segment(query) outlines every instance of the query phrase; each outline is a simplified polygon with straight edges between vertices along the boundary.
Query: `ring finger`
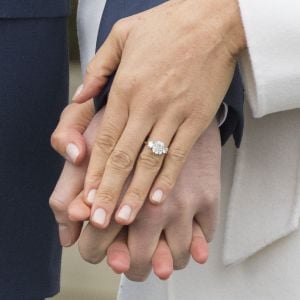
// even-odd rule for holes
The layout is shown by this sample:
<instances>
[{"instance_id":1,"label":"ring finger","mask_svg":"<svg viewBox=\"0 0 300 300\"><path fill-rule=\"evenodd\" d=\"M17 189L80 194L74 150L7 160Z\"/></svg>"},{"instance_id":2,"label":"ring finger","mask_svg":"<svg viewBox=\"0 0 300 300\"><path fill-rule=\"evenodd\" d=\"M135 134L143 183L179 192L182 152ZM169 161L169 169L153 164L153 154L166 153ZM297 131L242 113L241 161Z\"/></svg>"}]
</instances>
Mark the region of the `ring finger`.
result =
<instances>
[{"instance_id":1,"label":"ring finger","mask_svg":"<svg viewBox=\"0 0 300 300\"><path fill-rule=\"evenodd\" d=\"M157 148L151 150L147 144L140 154L137 163L131 183L122 201L116 214L116 221L121 224L126 225L133 222L135 218L142 206L157 175L158 174L163 162L165 154L156 154L152 151L158 151L162 150L162 145L156 142ZM151 133L148 141L162 141L165 145L169 145L179 125L177 120L172 116L166 116L156 124ZM155 199L158 204L163 200L158 192Z\"/></svg>"}]
</instances>

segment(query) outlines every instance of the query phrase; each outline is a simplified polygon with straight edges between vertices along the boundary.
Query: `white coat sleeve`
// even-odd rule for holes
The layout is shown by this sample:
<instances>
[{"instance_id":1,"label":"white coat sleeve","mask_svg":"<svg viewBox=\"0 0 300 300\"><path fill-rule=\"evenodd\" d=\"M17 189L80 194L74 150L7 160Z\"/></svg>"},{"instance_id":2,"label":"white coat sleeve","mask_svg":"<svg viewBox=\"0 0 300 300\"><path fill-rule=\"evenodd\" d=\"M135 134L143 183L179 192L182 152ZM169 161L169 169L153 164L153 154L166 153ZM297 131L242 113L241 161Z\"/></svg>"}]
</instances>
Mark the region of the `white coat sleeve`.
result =
<instances>
[{"instance_id":1,"label":"white coat sleeve","mask_svg":"<svg viewBox=\"0 0 300 300\"><path fill-rule=\"evenodd\" d=\"M254 117L258 118L271 113L293 109L300 108L300 0L239 0L241 14L246 36L248 48L239 56L239 62L245 88L246 96L249 102Z\"/></svg>"}]
</instances>

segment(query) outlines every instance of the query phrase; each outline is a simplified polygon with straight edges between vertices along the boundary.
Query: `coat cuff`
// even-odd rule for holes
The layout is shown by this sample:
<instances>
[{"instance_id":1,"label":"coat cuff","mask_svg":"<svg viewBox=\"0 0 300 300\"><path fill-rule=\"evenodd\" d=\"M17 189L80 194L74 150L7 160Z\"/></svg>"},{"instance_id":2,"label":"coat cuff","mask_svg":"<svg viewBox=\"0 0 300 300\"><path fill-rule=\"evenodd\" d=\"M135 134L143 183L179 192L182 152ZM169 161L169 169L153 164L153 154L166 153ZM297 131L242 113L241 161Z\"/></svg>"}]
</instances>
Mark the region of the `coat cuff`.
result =
<instances>
[{"instance_id":1,"label":"coat cuff","mask_svg":"<svg viewBox=\"0 0 300 300\"><path fill-rule=\"evenodd\" d=\"M254 116L258 118L271 113L293 109L300 108L300 61L299 57L300 49L300 20L299 16L300 8L300 1L290 0L239 0L241 14L247 41L248 49L241 54L239 61L246 94Z\"/></svg>"}]
</instances>

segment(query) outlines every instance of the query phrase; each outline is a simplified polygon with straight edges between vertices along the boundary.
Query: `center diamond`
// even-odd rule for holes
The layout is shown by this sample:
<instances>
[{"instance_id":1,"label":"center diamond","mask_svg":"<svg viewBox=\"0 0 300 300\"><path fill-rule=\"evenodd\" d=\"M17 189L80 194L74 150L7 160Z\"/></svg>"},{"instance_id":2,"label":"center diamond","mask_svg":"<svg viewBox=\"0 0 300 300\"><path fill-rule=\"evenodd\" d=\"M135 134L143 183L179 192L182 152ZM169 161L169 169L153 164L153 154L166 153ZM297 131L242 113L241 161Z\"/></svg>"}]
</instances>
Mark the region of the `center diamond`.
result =
<instances>
[{"instance_id":1,"label":"center diamond","mask_svg":"<svg viewBox=\"0 0 300 300\"><path fill-rule=\"evenodd\" d=\"M149 141L148 143L148 147L152 149L153 153L157 154L158 155L166 154L168 149L165 146L163 142L159 141Z\"/></svg>"}]
</instances>

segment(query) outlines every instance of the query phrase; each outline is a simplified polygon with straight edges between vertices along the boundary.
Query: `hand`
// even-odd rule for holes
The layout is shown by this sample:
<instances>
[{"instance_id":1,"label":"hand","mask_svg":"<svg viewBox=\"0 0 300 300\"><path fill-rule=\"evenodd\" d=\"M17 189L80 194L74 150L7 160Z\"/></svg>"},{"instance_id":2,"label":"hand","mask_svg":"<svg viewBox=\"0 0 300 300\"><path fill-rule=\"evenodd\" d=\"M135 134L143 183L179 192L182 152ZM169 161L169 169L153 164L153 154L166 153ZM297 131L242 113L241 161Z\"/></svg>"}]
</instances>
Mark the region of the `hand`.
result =
<instances>
[{"instance_id":1,"label":"hand","mask_svg":"<svg viewBox=\"0 0 300 300\"><path fill-rule=\"evenodd\" d=\"M130 185L121 202L115 218L117 222L124 225L132 223L148 195L153 203L162 203L170 193L193 146L212 121L222 101L232 79L235 66L235 57L245 46L245 39L236 0L215 1L199 0L176 1L174 0L147 11L119 21L88 67L83 86L75 96L74 101L82 102L98 94L110 75L116 71L115 77L110 93L102 127L98 134L91 158L85 182L84 195L86 202L93 205L91 221L96 227L103 228L107 227L113 214L125 181L134 168L134 175ZM146 147L142 148L145 139L163 141L165 145L169 145L169 152L166 157L155 155Z\"/></svg>"},{"instance_id":2,"label":"hand","mask_svg":"<svg viewBox=\"0 0 300 300\"><path fill-rule=\"evenodd\" d=\"M75 202L73 200L82 188L83 180L86 170L86 162L81 166L74 167L67 162L50 200L50 204L54 211L57 220L60 224L60 240L64 246L69 246L75 242L79 236L83 222L78 222L78 218L83 220L89 217L90 210L82 200L81 193ZM107 254L109 263L115 272L124 272L129 271L128 276L132 278L131 273L137 274L133 267L128 271L130 264L130 259L128 249L125 242L126 236L122 233L113 241L122 228L114 222L104 231L99 231L89 224L85 230L80 244L81 252L86 259L94 263L102 260ZM160 239L159 243L155 251L152 259L152 263L155 274L162 279L168 278L173 270L173 261L169 247L164 239ZM78 110L83 109L76 105L71 104L65 111L62 116L55 139L61 147L68 144L67 133L72 128L76 127L77 117ZM197 262L203 263L207 260L208 252L207 244L203 236L200 226L194 221L192 242L191 245L191 254ZM90 149L95 137L96 128L101 120L101 111L94 118L85 134L88 146L87 149ZM73 221L69 221L67 209L72 200L73 202L70 208L70 213L73 217ZM192 187L192 183L187 180L188 186ZM88 115L86 110L83 115ZM175 265L177 264L175 259Z\"/></svg>"},{"instance_id":3,"label":"hand","mask_svg":"<svg viewBox=\"0 0 300 300\"><path fill-rule=\"evenodd\" d=\"M131 257L129 270L125 273L129 279L137 281L145 280L151 269L151 264L158 277L166 279L174 268L181 269L185 267L189 259L190 253L197 262L204 263L208 257L207 241L212 240L218 217L218 201L220 185L220 141L218 128L214 122L207 130L193 148L189 159L184 167L173 192L169 195L169 199L159 206L146 202L135 221L128 228L128 239L126 234L122 234L122 238L115 243L109 248L108 253L112 255L108 259L109 265L117 272L125 272L129 265L128 259ZM96 263L102 260L106 254L107 244L102 243L107 230L99 230L90 223L83 231L79 240L80 251L83 258L89 262ZM85 203L82 194L69 206L69 215L72 220L85 220L89 218L90 214L89 206ZM158 242L160 246L156 249Z\"/></svg>"}]
</instances>

